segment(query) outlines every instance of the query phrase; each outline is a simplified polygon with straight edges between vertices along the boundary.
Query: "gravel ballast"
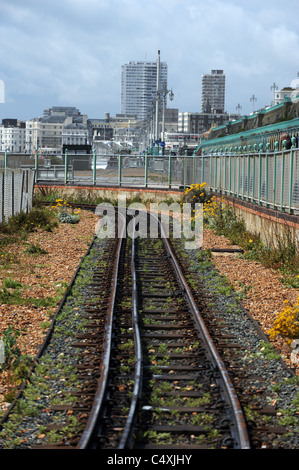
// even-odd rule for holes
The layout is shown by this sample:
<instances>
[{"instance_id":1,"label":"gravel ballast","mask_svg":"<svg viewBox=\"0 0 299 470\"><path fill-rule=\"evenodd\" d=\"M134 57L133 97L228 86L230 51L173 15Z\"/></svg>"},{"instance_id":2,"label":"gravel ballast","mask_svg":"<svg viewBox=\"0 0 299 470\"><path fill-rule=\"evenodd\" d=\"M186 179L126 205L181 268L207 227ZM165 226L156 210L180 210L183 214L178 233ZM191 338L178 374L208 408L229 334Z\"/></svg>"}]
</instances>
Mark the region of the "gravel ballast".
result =
<instances>
[{"instance_id":1,"label":"gravel ballast","mask_svg":"<svg viewBox=\"0 0 299 470\"><path fill-rule=\"evenodd\" d=\"M243 260L233 256L211 258L214 265L206 264L202 269L193 250L187 252L190 265L190 271L199 276L198 287L210 301L214 315L225 319L229 334L233 333L242 347L242 352L238 357L238 366L245 375L259 377L255 383L251 381L253 405L276 407L277 413L271 419L276 426L286 422L288 416L287 434L283 434L270 444L272 449L299 449L298 418L296 407L298 400L298 387L296 383L296 369L290 371L291 364L288 353L277 358L270 354L265 348L263 334L267 334L269 326L285 300L293 301L298 295L297 289L286 289L279 280L279 275L272 270L270 277L267 270L254 262L246 261L247 269L244 269ZM60 398L60 381L65 381L65 368L70 367L70 387L73 388L76 383L71 373L74 359L74 351L69 341L63 336L54 334L45 358L44 368L40 370L43 380L39 376L37 383L46 383L46 391L41 392L37 401L29 405L38 412L38 424L35 417L27 415L25 419L18 421L16 428L0 438L0 448L26 448L43 443L46 437L43 427L54 421L51 409L53 397ZM60 224L57 230L50 234L32 234L33 238L38 237L39 244L44 247L51 245L52 249L46 273L39 268L37 276L48 276L48 289L44 286L43 295L50 295L53 282L62 281L69 282L94 235L95 217L86 211L78 225L70 226ZM44 316L49 314L42 309L33 309L33 318L29 320L24 308L1 305L2 319L7 320L7 315L14 318L15 325L24 320L28 322L25 339L21 345L28 345L28 353L34 354L45 335L39 324ZM95 261L103 255L105 241L98 242L93 247L84 266L84 278L86 282L76 291L78 295L69 297L64 309L77 313L71 320L81 322L80 314L84 312L83 306L89 294L88 284ZM252 285L254 269L259 269L260 282L254 286L254 294L248 291L241 299L235 291L228 295L218 294L219 278L221 274L236 288L242 278L242 285ZM222 237L217 237L210 231L205 231L203 248L222 247L229 246L229 242ZM271 291L275 290L275 296L267 295L270 303L259 303L267 282L271 283ZM66 321L62 312L62 323L57 323L57 330L66 327ZM6 387L6 375L1 373L2 394ZM52 254L55 250L55 243L59 249L59 256L55 258ZM281 346L280 351L284 352L284 345L278 342L274 347ZM60 419L67 420L66 412L60 415ZM84 416L75 416L77 424ZM72 338L72 324L67 324ZM2 409L6 410L7 405L2 400ZM76 240L76 251L71 240ZM32 276L37 274L35 268ZM52 308L51 315L56 310ZM13 273L16 278L17 270ZM64 236L63 248L61 245Z\"/></svg>"}]
</instances>

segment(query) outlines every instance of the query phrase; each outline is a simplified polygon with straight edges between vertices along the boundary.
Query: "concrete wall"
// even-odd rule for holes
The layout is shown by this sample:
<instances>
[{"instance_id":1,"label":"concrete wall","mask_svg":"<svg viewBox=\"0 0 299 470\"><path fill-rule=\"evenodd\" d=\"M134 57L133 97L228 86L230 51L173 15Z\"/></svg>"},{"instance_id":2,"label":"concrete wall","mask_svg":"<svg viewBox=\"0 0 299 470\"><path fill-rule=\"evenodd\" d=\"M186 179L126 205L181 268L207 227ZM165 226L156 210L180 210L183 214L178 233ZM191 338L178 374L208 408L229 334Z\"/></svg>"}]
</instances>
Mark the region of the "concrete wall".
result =
<instances>
[{"instance_id":1,"label":"concrete wall","mask_svg":"<svg viewBox=\"0 0 299 470\"><path fill-rule=\"evenodd\" d=\"M295 243L298 248L299 246L299 216L279 212L269 208L263 207L230 197L225 197L228 203L233 206L236 214L244 219L246 225L246 229L250 232L259 235L264 243L268 246L277 246L281 243Z\"/></svg>"}]
</instances>

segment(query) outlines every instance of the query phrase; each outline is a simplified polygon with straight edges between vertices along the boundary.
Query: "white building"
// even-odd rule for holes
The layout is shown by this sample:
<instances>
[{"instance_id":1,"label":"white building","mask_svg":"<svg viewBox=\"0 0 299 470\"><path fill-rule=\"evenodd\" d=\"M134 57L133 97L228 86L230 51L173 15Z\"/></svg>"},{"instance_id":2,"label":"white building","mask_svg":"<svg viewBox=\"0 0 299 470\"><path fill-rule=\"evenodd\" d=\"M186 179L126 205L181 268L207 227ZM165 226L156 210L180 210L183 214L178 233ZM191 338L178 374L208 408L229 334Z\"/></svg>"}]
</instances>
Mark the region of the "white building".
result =
<instances>
[{"instance_id":1,"label":"white building","mask_svg":"<svg viewBox=\"0 0 299 470\"><path fill-rule=\"evenodd\" d=\"M160 64L160 84L159 88L162 92L163 87L167 85L167 65L165 62L144 62L130 62L122 66L121 89L121 113L128 114L136 114L138 119L142 120L146 118L148 113L152 106L156 96L157 86L157 77L158 63Z\"/></svg>"},{"instance_id":2,"label":"white building","mask_svg":"<svg viewBox=\"0 0 299 470\"><path fill-rule=\"evenodd\" d=\"M202 74L202 113L209 113L213 112L220 113L224 113L225 109L225 75L222 70L211 70L211 74Z\"/></svg>"},{"instance_id":3,"label":"white building","mask_svg":"<svg viewBox=\"0 0 299 470\"><path fill-rule=\"evenodd\" d=\"M62 131L63 127L68 121L72 119L65 116L51 116L47 118L37 118L27 121L26 122L26 151L33 154L36 150L47 153L60 153L62 149Z\"/></svg>"},{"instance_id":4,"label":"white building","mask_svg":"<svg viewBox=\"0 0 299 470\"><path fill-rule=\"evenodd\" d=\"M274 100L273 104L276 105L282 103L287 99L289 99L294 102L298 102L299 98L299 79L296 79L292 81L290 86L285 87L281 89L280 90L276 87L274 91Z\"/></svg>"},{"instance_id":5,"label":"white building","mask_svg":"<svg viewBox=\"0 0 299 470\"><path fill-rule=\"evenodd\" d=\"M186 132L191 132L191 125L192 113L190 112L179 112L178 117L178 131L182 133Z\"/></svg>"},{"instance_id":6,"label":"white building","mask_svg":"<svg viewBox=\"0 0 299 470\"><path fill-rule=\"evenodd\" d=\"M228 121L232 121L240 118L240 114L216 113L198 113L185 112L179 113L178 122L178 132L184 133L197 134L202 134L208 130L212 127L226 124Z\"/></svg>"},{"instance_id":7,"label":"white building","mask_svg":"<svg viewBox=\"0 0 299 470\"><path fill-rule=\"evenodd\" d=\"M68 124L67 124L63 127L61 136L62 138L62 148L65 144L66 146L70 145L72 146L75 145L84 145L88 144L89 139L88 130L87 126L82 123L72 122Z\"/></svg>"},{"instance_id":8,"label":"white building","mask_svg":"<svg viewBox=\"0 0 299 470\"><path fill-rule=\"evenodd\" d=\"M276 90L275 92L274 105L282 103L285 101L285 98L290 98L291 100L294 90L292 87L286 87L280 90Z\"/></svg>"},{"instance_id":9,"label":"white building","mask_svg":"<svg viewBox=\"0 0 299 470\"><path fill-rule=\"evenodd\" d=\"M68 143L74 145L86 144L86 131L82 132L84 126L87 130L88 115L81 115L80 111L74 107L60 107L56 106L49 109L45 109L43 117L36 118L26 121L26 152L32 154L37 150L40 152L52 154L61 154L63 147L63 143ZM85 125L82 127L80 125L69 128L64 131L64 127L76 122Z\"/></svg>"},{"instance_id":10,"label":"white building","mask_svg":"<svg viewBox=\"0 0 299 470\"><path fill-rule=\"evenodd\" d=\"M15 119L2 119L2 125L0 125L0 147L2 153L6 150L13 153L22 153L25 151L26 131L24 122L21 122Z\"/></svg>"}]
</instances>

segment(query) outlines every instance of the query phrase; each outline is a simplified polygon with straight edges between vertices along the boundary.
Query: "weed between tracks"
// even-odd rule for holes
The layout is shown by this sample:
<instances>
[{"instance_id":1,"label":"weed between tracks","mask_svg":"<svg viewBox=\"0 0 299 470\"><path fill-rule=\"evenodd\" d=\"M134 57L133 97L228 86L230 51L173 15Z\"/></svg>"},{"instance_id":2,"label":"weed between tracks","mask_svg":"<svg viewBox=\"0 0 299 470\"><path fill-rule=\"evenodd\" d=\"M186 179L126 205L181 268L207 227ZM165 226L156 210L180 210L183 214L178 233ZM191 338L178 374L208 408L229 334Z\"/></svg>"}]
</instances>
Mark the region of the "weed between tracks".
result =
<instances>
[{"instance_id":1,"label":"weed between tracks","mask_svg":"<svg viewBox=\"0 0 299 470\"><path fill-rule=\"evenodd\" d=\"M191 444L198 445L202 448L217 448L221 434L217 426L217 419L211 411L213 407L213 400L208 386L195 379L185 380L166 380L156 377L166 372L170 377L176 372L170 368L176 366L177 360L170 355L175 354L182 355L186 353L195 353L199 350L201 343L196 336L188 338L188 334L181 345L172 346L167 340L157 340L144 339L144 361L146 368L144 383L144 395L141 416L139 420L141 426L136 433L136 443L151 443L160 445L183 444ZM168 317L173 315L174 309L181 310L184 302L183 298L176 294L177 285L174 279L168 279L168 275L163 270L163 240L144 240L138 240L139 271L142 267L141 283L142 289L151 295L144 298L139 314L142 332L146 333L148 325L159 327L165 323L172 325L180 321L183 325L188 319L188 313L181 315L180 319L168 321ZM190 434L184 433L175 435L170 432L163 432L151 429L154 425L181 426L195 426L199 429ZM153 258L159 259L159 271L155 277L155 266ZM184 412L184 408L203 408L203 411ZM163 292L165 296L162 300L155 297L155 293L159 294ZM158 309L160 317L157 321L153 312ZM187 396L192 393L196 393L197 397ZM151 271L151 278L147 281L147 276ZM168 372L164 371L164 366L168 366ZM159 332L163 332L163 325ZM142 429L144 422L146 429Z\"/></svg>"}]
</instances>

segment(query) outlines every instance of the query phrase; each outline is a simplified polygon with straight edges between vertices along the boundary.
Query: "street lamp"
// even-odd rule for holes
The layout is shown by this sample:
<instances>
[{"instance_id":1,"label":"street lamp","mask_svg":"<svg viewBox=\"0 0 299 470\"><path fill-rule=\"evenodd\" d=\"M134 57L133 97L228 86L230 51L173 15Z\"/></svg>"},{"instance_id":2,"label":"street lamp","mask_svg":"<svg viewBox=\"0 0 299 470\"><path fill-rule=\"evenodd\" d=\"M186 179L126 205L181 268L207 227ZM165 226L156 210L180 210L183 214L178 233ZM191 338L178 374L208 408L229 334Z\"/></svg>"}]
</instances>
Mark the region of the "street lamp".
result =
<instances>
[{"instance_id":1,"label":"street lamp","mask_svg":"<svg viewBox=\"0 0 299 470\"><path fill-rule=\"evenodd\" d=\"M253 114L254 112L254 102L258 101L257 100L255 96L254 97L254 93L250 99L251 102L252 100L253 104Z\"/></svg>"},{"instance_id":2,"label":"street lamp","mask_svg":"<svg viewBox=\"0 0 299 470\"><path fill-rule=\"evenodd\" d=\"M158 51L157 66L157 75L156 94L156 98L155 96L156 102L156 112L155 121L156 119L155 126L155 139L158 139L159 118L159 104L160 92L159 94L160 86L160 50Z\"/></svg>"},{"instance_id":3,"label":"street lamp","mask_svg":"<svg viewBox=\"0 0 299 470\"><path fill-rule=\"evenodd\" d=\"M164 83L162 92L163 98L163 106L162 125L162 141L164 141L165 127L165 117L166 101L166 97L169 92L169 98L172 102L174 98L174 94L172 90L167 90L166 83Z\"/></svg>"},{"instance_id":4,"label":"street lamp","mask_svg":"<svg viewBox=\"0 0 299 470\"><path fill-rule=\"evenodd\" d=\"M238 112L239 115L240 113L240 112L242 108L242 107L239 103L236 108L236 109Z\"/></svg>"},{"instance_id":5,"label":"street lamp","mask_svg":"<svg viewBox=\"0 0 299 470\"><path fill-rule=\"evenodd\" d=\"M149 112L149 123L150 127L149 132L149 145L151 145L155 139L155 100L154 98L151 102L151 106Z\"/></svg>"}]
</instances>

